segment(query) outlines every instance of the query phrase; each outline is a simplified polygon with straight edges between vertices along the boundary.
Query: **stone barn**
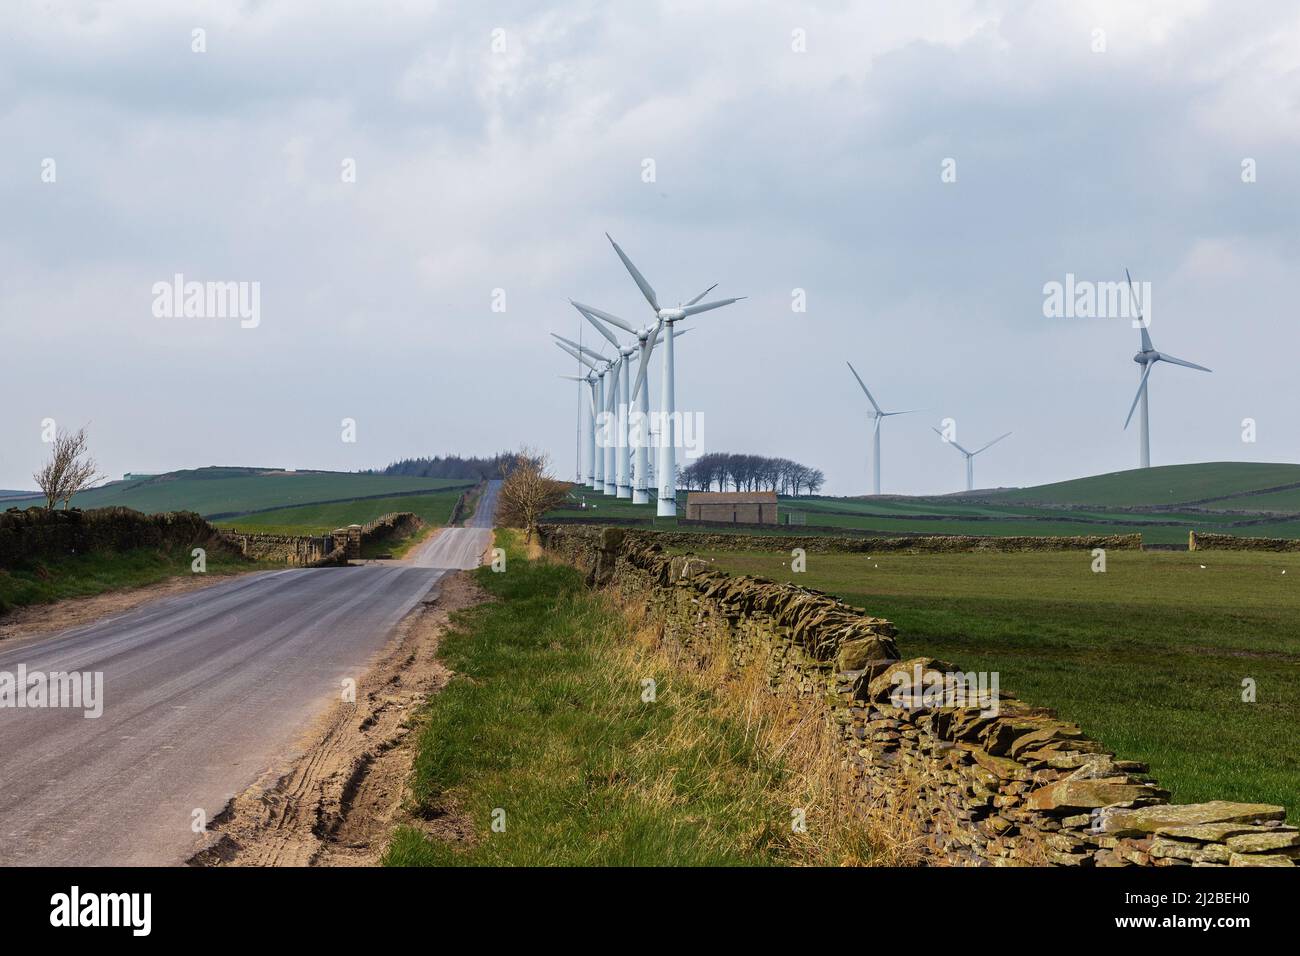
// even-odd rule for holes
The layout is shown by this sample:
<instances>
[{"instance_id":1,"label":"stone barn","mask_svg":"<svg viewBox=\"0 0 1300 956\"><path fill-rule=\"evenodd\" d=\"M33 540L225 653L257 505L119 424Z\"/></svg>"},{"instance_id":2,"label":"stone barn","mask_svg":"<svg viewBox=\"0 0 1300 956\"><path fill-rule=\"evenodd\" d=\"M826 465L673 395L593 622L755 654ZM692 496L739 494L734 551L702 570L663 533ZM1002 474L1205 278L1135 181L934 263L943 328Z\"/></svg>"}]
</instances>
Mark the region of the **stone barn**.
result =
<instances>
[{"instance_id":1,"label":"stone barn","mask_svg":"<svg viewBox=\"0 0 1300 956\"><path fill-rule=\"evenodd\" d=\"M722 523L777 524L777 494L773 491L755 492L689 492L687 498L687 509L686 518L690 520Z\"/></svg>"}]
</instances>

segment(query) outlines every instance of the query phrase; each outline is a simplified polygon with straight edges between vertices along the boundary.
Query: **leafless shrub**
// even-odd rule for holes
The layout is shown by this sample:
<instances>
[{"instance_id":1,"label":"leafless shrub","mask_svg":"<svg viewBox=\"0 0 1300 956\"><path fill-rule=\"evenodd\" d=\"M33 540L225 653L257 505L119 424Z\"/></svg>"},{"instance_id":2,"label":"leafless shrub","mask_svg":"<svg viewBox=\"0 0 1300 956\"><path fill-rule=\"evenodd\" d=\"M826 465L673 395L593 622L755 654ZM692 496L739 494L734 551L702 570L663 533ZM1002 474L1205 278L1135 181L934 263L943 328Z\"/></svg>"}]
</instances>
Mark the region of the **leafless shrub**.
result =
<instances>
[{"instance_id":1,"label":"leafless shrub","mask_svg":"<svg viewBox=\"0 0 1300 956\"><path fill-rule=\"evenodd\" d=\"M556 479L549 473L549 459L546 454L524 447L510 460L500 465L504 479L498 498L497 520L506 526L524 529L526 545L530 543L541 516L564 502L569 485Z\"/></svg>"},{"instance_id":2,"label":"leafless shrub","mask_svg":"<svg viewBox=\"0 0 1300 956\"><path fill-rule=\"evenodd\" d=\"M69 507L71 499L79 492L89 489L106 477L98 473L98 465L88 452L86 432L84 427L74 432L60 431L56 434L49 461L32 475L46 499L46 510L53 510L57 503L62 501L65 509Z\"/></svg>"}]
</instances>

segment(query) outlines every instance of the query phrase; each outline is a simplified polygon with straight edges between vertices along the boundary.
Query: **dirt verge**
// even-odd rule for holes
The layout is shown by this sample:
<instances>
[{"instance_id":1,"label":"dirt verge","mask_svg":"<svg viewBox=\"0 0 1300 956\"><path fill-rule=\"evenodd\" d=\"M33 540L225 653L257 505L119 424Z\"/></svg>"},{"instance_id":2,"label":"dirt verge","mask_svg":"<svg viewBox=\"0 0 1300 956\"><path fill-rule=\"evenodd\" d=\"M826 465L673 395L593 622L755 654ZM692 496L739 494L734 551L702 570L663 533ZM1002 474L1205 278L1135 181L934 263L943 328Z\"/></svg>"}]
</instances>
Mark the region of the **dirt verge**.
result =
<instances>
[{"instance_id":1,"label":"dirt verge","mask_svg":"<svg viewBox=\"0 0 1300 956\"><path fill-rule=\"evenodd\" d=\"M236 575L230 574L195 575L171 578L154 584L84 597L66 598L50 604L29 605L13 609L0 618L0 642L11 639L32 637L92 624L109 617L116 616L156 600L218 584Z\"/></svg>"},{"instance_id":2,"label":"dirt verge","mask_svg":"<svg viewBox=\"0 0 1300 956\"><path fill-rule=\"evenodd\" d=\"M337 701L306 734L299 757L286 769L274 770L232 800L208 827L208 845L187 862L197 866L290 866L375 865L383 855L392 828L401 822L428 828L430 822L414 819L404 810L407 783L414 755L416 718L423 703L446 684L452 674L437 658L438 645L452 612L488 599L467 572L454 572L443 578L428 599L401 622L378 660L357 683L355 704Z\"/></svg>"}]
</instances>

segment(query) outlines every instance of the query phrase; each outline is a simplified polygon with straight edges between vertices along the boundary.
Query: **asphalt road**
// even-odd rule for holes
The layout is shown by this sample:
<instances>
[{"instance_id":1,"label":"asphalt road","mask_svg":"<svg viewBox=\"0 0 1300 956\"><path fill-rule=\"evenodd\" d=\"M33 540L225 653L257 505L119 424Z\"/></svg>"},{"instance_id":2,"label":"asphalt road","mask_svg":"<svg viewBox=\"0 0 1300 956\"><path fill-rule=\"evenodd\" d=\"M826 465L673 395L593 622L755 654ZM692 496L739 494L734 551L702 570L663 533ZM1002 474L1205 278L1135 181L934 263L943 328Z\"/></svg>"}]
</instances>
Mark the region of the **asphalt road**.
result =
<instances>
[{"instance_id":1,"label":"asphalt road","mask_svg":"<svg viewBox=\"0 0 1300 956\"><path fill-rule=\"evenodd\" d=\"M298 569L252 574L144 606L124 615L61 634L0 646L0 672L103 672L103 713L96 719L70 708L0 708L0 865L163 865L183 862L201 845L191 826L199 809L209 821L234 795L292 756L306 728L341 692L345 678L359 678L392 629L449 569L474 567L489 544L496 486L493 482L469 527L444 529L409 562L344 568Z\"/></svg>"}]
</instances>

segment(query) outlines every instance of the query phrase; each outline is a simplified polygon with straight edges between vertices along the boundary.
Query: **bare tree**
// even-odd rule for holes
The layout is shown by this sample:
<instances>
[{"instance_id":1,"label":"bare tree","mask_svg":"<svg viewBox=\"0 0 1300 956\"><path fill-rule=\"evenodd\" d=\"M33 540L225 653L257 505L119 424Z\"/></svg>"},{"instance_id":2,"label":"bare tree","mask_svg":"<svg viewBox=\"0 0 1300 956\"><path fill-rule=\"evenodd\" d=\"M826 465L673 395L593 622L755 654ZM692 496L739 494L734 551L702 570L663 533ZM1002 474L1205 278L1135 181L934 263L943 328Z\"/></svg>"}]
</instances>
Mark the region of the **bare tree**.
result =
<instances>
[{"instance_id":1,"label":"bare tree","mask_svg":"<svg viewBox=\"0 0 1300 956\"><path fill-rule=\"evenodd\" d=\"M55 435L50 460L32 476L46 499L46 510L53 510L56 504L62 500L65 511L76 494L92 487L105 477L99 474L97 463L88 453L86 432L84 426L73 433L60 431Z\"/></svg>"},{"instance_id":2,"label":"bare tree","mask_svg":"<svg viewBox=\"0 0 1300 956\"><path fill-rule=\"evenodd\" d=\"M568 485L554 478L549 472L549 457L545 454L525 447L508 462L501 463L501 472L505 477L499 493L497 517L505 526L518 527L525 529L525 543L530 542L541 517L564 501L567 495Z\"/></svg>"}]
</instances>

